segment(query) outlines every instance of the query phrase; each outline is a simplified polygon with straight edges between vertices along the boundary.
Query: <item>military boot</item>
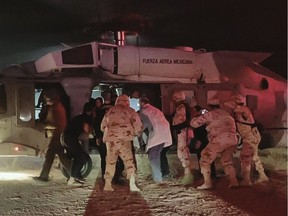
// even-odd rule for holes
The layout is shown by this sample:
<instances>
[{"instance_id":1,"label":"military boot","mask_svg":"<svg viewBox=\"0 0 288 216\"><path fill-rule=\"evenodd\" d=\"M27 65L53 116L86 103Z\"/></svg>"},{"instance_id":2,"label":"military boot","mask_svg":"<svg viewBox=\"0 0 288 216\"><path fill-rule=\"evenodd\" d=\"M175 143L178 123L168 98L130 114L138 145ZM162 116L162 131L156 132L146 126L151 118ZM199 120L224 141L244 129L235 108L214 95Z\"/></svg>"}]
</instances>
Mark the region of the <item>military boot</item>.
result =
<instances>
[{"instance_id":1,"label":"military boot","mask_svg":"<svg viewBox=\"0 0 288 216\"><path fill-rule=\"evenodd\" d=\"M213 186L210 173L209 171L205 171L202 167L201 173L202 172L204 179L204 184L201 184L203 185L197 187L197 189L202 190L209 189L213 188Z\"/></svg>"},{"instance_id":2,"label":"military boot","mask_svg":"<svg viewBox=\"0 0 288 216\"><path fill-rule=\"evenodd\" d=\"M264 172L263 170L263 172L259 172L259 177L255 182L256 184L261 183L268 182L269 180L269 179Z\"/></svg>"},{"instance_id":3,"label":"military boot","mask_svg":"<svg viewBox=\"0 0 288 216\"><path fill-rule=\"evenodd\" d=\"M105 191L114 191L114 190L111 184L111 180L110 182L106 181L105 184L104 188L102 189Z\"/></svg>"},{"instance_id":4,"label":"military boot","mask_svg":"<svg viewBox=\"0 0 288 216\"><path fill-rule=\"evenodd\" d=\"M246 172L244 172L243 175L243 181L240 183L244 186L251 186L252 184L250 177L250 171Z\"/></svg>"},{"instance_id":5,"label":"military boot","mask_svg":"<svg viewBox=\"0 0 288 216\"><path fill-rule=\"evenodd\" d=\"M236 174L234 169L230 169L228 172L228 174L230 181L229 188L236 187L238 187L239 186L238 182L236 178Z\"/></svg>"},{"instance_id":6,"label":"military boot","mask_svg":"<svg viewBox=\"0 0 288 216\"><path fill-rule=\"evenodd\" d=\"M134 175L131 175L129 182L130 190L130 191L134 192L138 192L141 190L136 186L135 182L135 178Z\"/></svg>"},{"instance_id":7,"label":"military boot","mask_svg":"<svg viewBox=\"0 0 288 216\"><path fill-rule=\"evenodd\" d=\"M191 172L186 174L178 181L179 184L184 185L188 185L193 183L194 181L194 177L192 173Z\"/></svg>"}]
</instances>

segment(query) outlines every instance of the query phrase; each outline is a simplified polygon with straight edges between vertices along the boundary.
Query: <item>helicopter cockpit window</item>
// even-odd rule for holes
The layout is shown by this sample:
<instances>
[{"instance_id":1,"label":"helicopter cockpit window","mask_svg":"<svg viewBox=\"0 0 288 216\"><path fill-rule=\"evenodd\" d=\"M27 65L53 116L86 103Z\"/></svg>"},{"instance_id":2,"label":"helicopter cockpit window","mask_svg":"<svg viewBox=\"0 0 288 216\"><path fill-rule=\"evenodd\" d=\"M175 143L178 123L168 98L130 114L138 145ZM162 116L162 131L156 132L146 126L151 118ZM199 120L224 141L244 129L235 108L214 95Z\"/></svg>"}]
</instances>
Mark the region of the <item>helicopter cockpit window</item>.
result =
<instances>
[{"instance_id":1,"label":"helicopter cockpit window","mask_svg":"<svg viewBox=\"0 0 288 216\"><path fill-rule=\"evenodd\" d=\"M2 84L0 84L0 114L3 114L7 112L7 98L5 88L6 87Z\"/></svg>"},{"instance_id":2,"label":"helicopter cockpit window","mask_svg":"<svg viewBox=\"0 0 288 216\"><path fill-rule=\"evenodd\" d=\"M63 64L68 64L89 65L94 63L93 58L93 53L91 45L89 44L90 45L86 45L77 47L63 51L62 52L62 56Z\"/></svg>"}]
</instances>

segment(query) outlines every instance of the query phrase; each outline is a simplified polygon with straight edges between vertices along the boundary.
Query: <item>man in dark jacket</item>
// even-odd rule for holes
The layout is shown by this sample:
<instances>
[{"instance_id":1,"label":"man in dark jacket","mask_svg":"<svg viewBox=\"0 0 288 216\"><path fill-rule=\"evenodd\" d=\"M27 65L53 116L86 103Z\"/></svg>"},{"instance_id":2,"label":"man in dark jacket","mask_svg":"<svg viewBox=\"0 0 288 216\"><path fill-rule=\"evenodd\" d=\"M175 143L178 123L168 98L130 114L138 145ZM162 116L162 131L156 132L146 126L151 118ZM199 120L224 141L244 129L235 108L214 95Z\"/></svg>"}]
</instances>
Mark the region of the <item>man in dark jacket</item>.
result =
<instances>
[{"instance_id":1,"label":"man in dark jacket","mask_svg":"<svg viewBox=\"0 0 288 216\"><path fill-rule=\"evenodd\" d=\"M49 181L49 175L53 162L55 158L56 154L58 155L60 160L64 158L65 158L64 148L63 147L60 142L60 136L64 129L65 129L67 122L67 117L65 108L61 100L60 94L58 89L50 89L46 91L45 96L45 100L47 105L50 106L49 112L51 112L47 115L51 116L50 122L54 128L52 138L48 147L48 148L47 152L45 156L45 160L40 175L32 178L37 181L41 181L45 182Z\"/></svg>"},{"instance_id":2,"label":"man in dark jacket","mask_svg":"<svg viewBox=\"0 0 288 216\"><path fill-rule=\"evenodd\" d=\"M84 106L83 113L79 115L74 117L64 130L64 143L68 148L70 153L71 153L74 160L73 161L71 172L71 176L67 183L70 185L79 183L84 184L83 177L81 175L81 170L86 161L88 155L84 150L81 144L80 135L82 139L86 136L87 140L83 140L89 142L89 135L93 130L92 112L93 114L93 104L87 102Z\"/></svg>"}]
</instances>

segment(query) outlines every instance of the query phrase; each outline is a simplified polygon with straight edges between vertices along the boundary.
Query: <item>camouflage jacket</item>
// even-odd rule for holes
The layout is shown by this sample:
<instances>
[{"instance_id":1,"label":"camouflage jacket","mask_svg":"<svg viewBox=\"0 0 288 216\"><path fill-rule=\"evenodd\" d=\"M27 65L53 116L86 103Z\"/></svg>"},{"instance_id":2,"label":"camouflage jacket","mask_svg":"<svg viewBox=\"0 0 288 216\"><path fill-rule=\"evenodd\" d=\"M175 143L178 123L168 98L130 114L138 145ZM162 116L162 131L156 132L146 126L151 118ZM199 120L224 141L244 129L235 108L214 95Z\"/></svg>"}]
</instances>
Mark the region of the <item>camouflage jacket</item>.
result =
<instances>
[{"instance_id":1,"label":"camouflage jacket","mask_svg":"<svg viewBox=\"0 0 288 216\"><path fill-rule=\"evenodd\" d=\"M118 105L113 106L115 107L111 107L105 115L101 123L101 129L104 133L103 138L103 142L123 140L124 141L133 140L134 136L138 136L141 132L143 128L143 125L138 114L135 111L135 110L129 107L120 104Z\"/></svg>"},{"instance_id":2,"label":"camouflage jacket","mask_svg":"<svg viewBox=\"0 0 288 216\"><path fill-rule=\"evenodd\" d=\"M236 127L234 119L230 115L227 111L220 109L214 109L216 110L209 111L198 117L193 118L190 123L191 127L197 128L201 126L206 124L206 128L208 135L208 139L210 140L217 136L217 135L225 133L231 133L236 134Z\"/></svg>"}]
</instances>

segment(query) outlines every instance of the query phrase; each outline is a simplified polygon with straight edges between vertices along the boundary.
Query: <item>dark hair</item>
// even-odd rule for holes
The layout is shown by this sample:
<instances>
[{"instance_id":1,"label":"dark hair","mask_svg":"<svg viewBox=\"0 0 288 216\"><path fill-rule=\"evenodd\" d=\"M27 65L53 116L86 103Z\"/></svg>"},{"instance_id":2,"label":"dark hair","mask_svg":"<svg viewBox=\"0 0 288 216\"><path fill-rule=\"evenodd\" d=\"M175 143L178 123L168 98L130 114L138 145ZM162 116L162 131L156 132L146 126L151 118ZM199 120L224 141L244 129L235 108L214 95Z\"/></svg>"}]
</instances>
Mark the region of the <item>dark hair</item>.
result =
<instances>
[{"instance_id":1,"label":"dark hair","mask_svg":"<svg viewBox=\"0 0 288 216\"><path fill-rule=\"evenodd\" d=\"M89 103L95 103L96 99L92 98L90 98L89 101Z\"/></svg>"},{"instance_id":2,"label":"dark hair","mask_svg":"<svg viewBox=\"0 0 288 216\"><path fill-rule=\"evenodd\" d=\"M89 102L85 103L85 104L83 108L83 113L89 112L93 110L94 106L94 104Z\"/></svg>"}]
</instances>

